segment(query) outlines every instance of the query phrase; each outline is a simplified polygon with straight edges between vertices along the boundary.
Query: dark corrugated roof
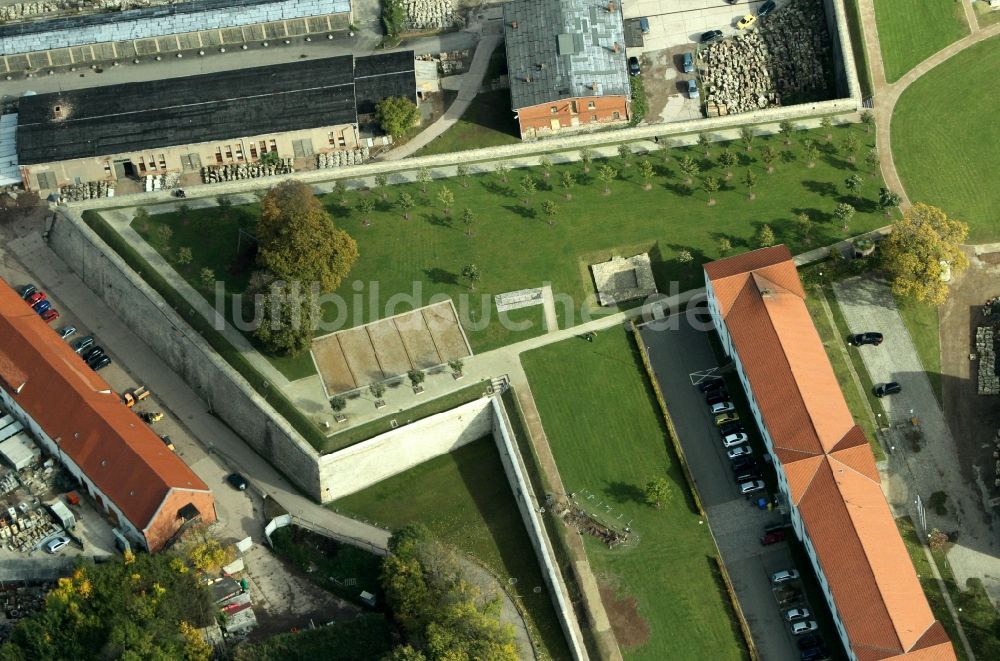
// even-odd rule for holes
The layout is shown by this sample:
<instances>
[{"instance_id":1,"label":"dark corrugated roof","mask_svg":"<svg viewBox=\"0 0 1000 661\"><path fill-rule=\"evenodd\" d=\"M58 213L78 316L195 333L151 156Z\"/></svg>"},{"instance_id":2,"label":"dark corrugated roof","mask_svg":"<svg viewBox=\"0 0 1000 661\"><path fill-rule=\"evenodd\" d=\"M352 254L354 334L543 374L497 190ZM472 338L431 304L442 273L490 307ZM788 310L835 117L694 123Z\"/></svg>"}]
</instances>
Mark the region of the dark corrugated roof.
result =
<instances>
[{"instance_id":1,"label":"dark corrugated roof","mask_svg":"<svg viewBox=\"0 0 1000 661\"><path fill-rule=\"evenodd\" d=\"M614 1L614 11L609 11L609 5L591 0L513 0L503 5L506 47L512 103L514 110L564 98L593 96L630 95L630 87L627 72L622 17L619 0ZM614 52L614 43L619 45L618 52Z\"/></svg>"},{"instance_id":2,"label":"dark corrugated roof","mask_svg":"<svg viewBox=\"0 0 1000 661\"><path fill-rule=\"evenodd\" d=\"M360 58L355 61L355 95L358 114L370 114L375 112L375 106L378 101L390 97L403 97L415 102L416 86L414 55L412 51L381 54Z\"/></svg>"}]
</instances>

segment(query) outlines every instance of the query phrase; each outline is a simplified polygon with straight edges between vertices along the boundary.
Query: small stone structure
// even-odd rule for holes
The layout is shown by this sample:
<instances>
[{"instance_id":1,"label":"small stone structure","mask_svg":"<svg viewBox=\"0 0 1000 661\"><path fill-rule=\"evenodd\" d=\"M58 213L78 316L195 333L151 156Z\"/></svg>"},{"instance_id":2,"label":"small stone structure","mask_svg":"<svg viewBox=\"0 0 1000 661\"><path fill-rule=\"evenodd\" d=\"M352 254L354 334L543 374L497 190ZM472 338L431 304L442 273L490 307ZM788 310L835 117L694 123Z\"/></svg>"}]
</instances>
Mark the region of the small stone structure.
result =
<instances>
[{"instance_id":1,"label":"small stone structure","mask_svg":"<svg viewBox=\"0 0 1000 661\"><path fill-rule=\"evenodd\" d=\"M404 0L404 6L406 11L405 30L410 31L434 30L452 27L459 19L457 9L453 0Z\"/></svg>"},{"instance_id":2,"label":"small stone structure","mask_svg":"<svg viewBox=\"0 0 1000 661\"><path fill-rule=\"evenodd\" d=\"M597 291L599 303L603 306L608 306L653 295L657 290L648 254L644 253L627 258L615 255L609 261L591 265L591 269Z\"/></svg>"},{"instance_id":3,"label":"small stone structure","mask_svg":"<svg viewBox=\"0 0 1000 661\"><path fill-rule=\"evenodd\" d=\"M285 158L274 164L259 163L229 164L214 166L203 166L200 171L202 182L206 184L287 174L294 172L293 159Z\"/></svg>"},{"instance_id":4,"label":"small stone structure","mask_svg":"<svg viewBox=\"0 0 1000 661\"><path fill-rule=\"evenodd\" d=\"M500 312L543 304L543 292L542 288L535 288L531 289L524 289L500 294L495 296L495 303L498 311Z\"/></svg>"},{"instance_id":5,"label":"small stone structure","mask_svg":"<svg viewBox=\"0 0 1000 661\"><path fill-rule=\"evenodd\" d=\"M976 342L977 356L979 360L978 373L978 395L995 395L1000 394L1000 379L997 375L996 366L996 341L993 328L988 326L979 326L976 330Z\"/></svg>"}]
</instances>

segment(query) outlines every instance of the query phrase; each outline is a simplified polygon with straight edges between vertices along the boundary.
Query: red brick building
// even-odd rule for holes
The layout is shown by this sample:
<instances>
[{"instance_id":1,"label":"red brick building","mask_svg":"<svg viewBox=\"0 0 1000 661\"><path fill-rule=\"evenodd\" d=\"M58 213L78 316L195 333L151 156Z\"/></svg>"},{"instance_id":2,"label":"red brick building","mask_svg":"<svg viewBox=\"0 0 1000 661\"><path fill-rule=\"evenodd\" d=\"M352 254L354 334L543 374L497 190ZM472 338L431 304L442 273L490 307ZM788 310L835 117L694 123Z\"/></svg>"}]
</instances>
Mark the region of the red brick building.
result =
<instances>
[{"instance_id":1,"label":"red brick building","mask_svg":"<svg viewBox=\"0 0 1000 661\"><path fill-rule=\"evenodd\" d=\"M0 280L0 407L19 420L54 458L58 459L127 538L151 551L158 551L187 522L213 523L216 519L214 497L205 483L131 410L124 405L120 396L69 347L7 284Z\"/></svg>"},{"instance_id":2,"label":"red brick building","mask_svg":"<svg viewBox=\"0 0 1000 661\"><path fill-rule=\"evenodd\" d=\"M522 139L528 140L561 132L592 129L611 124L626 124L630 118L630 87L625 54L622 16L619 4L612 0L605 5L579 0L513 0L504 4L505 38L512 106L517 118Z\"/></svg>"}]
</instances>

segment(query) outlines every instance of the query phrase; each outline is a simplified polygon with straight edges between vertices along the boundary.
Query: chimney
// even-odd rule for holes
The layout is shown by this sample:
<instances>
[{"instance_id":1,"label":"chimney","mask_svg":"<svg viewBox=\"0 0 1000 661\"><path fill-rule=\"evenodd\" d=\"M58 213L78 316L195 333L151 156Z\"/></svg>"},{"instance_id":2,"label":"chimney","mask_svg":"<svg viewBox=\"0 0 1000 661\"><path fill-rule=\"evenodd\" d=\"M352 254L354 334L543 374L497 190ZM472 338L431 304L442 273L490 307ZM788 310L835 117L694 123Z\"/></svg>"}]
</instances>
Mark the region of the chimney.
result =
<instances>
[{"instance_id":1,"label":"chimney","mask_svg":"<svg viewBox=\"0 0 1000 661\"><path fill-rule=\"evenodd\" d=\"M64 114L62 106L56 105L53 109L53 114L55 119L64 119Z\"/></svg>"},{"instance_id":2,"label":"chimney","mask_svg":"<svg viewBox=\"0 0 1000 661\"><path fill-rule=\"evenodd\" d=\"M518 22L517 20L513 20L511 24L511 28L515 30L519 29L518 28Z\"/></svg>"},{"instance_id":3,"label":"chimney","mask_svg":"<svg viewBox=\"0 0 1000 661\"><path fill-rule=\"evenodd\" d=\"M762 298L771 298L773 295L773 291L769 288L765 288L760 290L760 295L761 293Z\"/></svg>"},{"instance_id":4,"label":"chimney","mask_svg":"<svg viewBox=\"0 0 1000 661\"><path fill-rule=\"evenodd\" d=\"M597 91L598 87L598 85L597 81L593 81L590 86L591 90L596 91Z\"/></svg>"},{"instance_id":5,"label":"chimney","mask_svg":"<svg viewBox=\"0 0 1000 661\"><path fill-rule=\"evenodd\" d=\"M613 52L617 54L620 50L620 46L618 42L616 40L613 45Z\"/></svg>"},{"instance_id":6,"label":"chimney","mask_svg":"<svg viewBox=\"0 0 1000 661\"><path fill-rule=\"evenodd\" d=\"M524 79L524 82L529 83L533 83L532 78L530 74L527 74Z\"/></svg>"},{"instance_id":7,"label":"chimney","mask_svg":"<svg viewBox=\"0 0 1000 661\"><path fill-rule=\"evenodd\" d=\"M538 70L541 71L544 69L544 63L537 63L537 65L536 65Z\"/></svg>"},{"instance_id":8,"label":"chimney","mask_svg":"<svg viewBox=\"0 0 1000 661\"><path fill-rule=\"evenodd\" d=\"M615 13L616 9L616 5L614 1L615 0L609 0L607 7L609 13Z\"/></svg>"}]
</instances>

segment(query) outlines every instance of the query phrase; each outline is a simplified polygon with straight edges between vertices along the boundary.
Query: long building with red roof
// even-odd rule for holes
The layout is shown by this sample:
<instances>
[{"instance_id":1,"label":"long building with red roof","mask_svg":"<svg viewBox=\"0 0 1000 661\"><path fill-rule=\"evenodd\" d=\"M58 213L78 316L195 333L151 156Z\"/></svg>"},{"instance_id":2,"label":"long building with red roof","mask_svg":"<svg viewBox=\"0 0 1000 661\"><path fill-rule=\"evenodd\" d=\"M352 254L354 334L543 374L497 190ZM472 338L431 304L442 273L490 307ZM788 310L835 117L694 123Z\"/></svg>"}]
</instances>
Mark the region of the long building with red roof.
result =
<instances>
[{"instance_id":1,"label":"long building with red roof","mask_svg":"<svg viewBox=\"0 0 1000 661\"><path fill-rule=\"evenodd\" d=\"M880 485L880 477L865 435L852 418L823 345L805 304L806 295L788 249L784 245L757 250L704 265L709 307L724 349L732 359L777 472L780 491L790 506L792 525L812 562L849 658L864 661L891 659L951 661L957 657L942 624L934 618Z\"/></svg>"},{"instance_id":2,"label":"long building with red roof","mask_svg":"<svg viewBox=\"0 0 1000 661\"><path fill-rule=\"evenodd\" d=\"M159 550L186 522L197 520L207 523L216 521L214 498L208 486L131 411L98 373L94 372L6 283L0 284L0 404L34 434L39 443L65 466L82 487L132 541L151 551Z\"/></svg>"}]
</instances>

